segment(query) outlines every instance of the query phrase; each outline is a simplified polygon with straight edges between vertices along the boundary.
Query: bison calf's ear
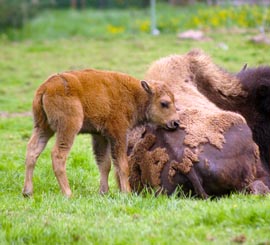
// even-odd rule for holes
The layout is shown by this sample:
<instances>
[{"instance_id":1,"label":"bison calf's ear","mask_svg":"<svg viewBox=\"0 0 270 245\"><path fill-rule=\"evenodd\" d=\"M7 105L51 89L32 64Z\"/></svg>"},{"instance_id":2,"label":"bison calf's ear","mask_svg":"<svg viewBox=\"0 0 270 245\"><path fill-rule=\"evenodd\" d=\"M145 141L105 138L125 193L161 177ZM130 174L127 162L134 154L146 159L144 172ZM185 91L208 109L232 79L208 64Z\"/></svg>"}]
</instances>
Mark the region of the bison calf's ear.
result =
<instances>
[{"instance_id":1,"label":"bison calf's ear","mask_svg":"<svg viewBox=\"0 0 270 245\"><path fill-rule=\"evenodd\" d=\"M141 81L141 84L145 91L149 94L153 94L153 93L149 85L146 81Z\"/></svg>"}]
</instances>

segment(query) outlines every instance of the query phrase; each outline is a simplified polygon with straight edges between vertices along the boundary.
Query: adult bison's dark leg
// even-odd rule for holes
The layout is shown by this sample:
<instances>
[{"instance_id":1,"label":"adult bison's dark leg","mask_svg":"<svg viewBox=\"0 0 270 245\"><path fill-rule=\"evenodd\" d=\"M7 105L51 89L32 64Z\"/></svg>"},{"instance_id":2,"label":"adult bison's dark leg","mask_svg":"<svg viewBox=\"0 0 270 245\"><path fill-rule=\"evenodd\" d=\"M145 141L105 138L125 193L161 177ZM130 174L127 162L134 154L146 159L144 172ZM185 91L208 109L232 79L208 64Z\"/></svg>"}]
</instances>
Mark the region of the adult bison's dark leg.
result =
<instances>
[{"instance_id":1,"label":"adult bison's dark leg","mask_svg":"<svg viewBox=\"0 0 270 245\"><path fill-rule=\"evenodd\" d=\"M186 176L191 182L197 195L198 195L204 199L208 198L208 196L204 189L203 188L201 183L193 166L188 173L187 172Z\"/></svg>"},{"instance_id":2,"label":"adult bison's dark leg","mask_svg":"<svg viewBox=\"0 0 270 245\"><path fill-rule=\"evenodd\" d=\"M104 194L108 192L109 188L108 183L108 178L111 167L110 152L110 145L108 141L104 136L100 135L93 135L93 148L97 164L99 169L100 175L100 194Z\"/></svg>"},{"instance_id":3,"label":"adult bison's dark leg","mask_svg":"<svg viewBox=\"0 0 270 245\"><path fill-rule=\"evenodd\" d=\"M270 193L270 191L268 187L267 187L263 181L259 180L256 180L254 181L250 184L249 185L247 189L248 189L248 190L251 194L260 195L265 195Z\"/></svg>"}]
</instances>

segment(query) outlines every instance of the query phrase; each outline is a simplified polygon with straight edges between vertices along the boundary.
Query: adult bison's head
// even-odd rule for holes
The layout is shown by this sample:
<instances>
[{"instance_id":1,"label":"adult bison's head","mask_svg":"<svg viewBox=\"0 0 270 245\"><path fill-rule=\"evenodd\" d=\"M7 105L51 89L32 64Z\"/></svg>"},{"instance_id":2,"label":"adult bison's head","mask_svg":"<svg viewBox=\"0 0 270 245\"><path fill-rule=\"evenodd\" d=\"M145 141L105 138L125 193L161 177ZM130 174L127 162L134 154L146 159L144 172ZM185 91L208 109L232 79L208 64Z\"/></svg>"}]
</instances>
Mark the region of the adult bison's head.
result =
<instances>
[{"instance_id":1,"label":"adult bison's head","mask_svg":"<svg viewBox=\"0 0 270 245\"><path fill-rule=\"evenodd\" d=\"M150 103L147 112L147 120L152 123L160 126L166 129L172 130L177 128L180 123L178 114L176 110L174 99L174 95L173 94L167 85L162 82L152 81L149 85L146 81L141 81L141 85L148 94L150 98Z\"/></svg>"},{"instance_id":2,"label":"adult bison's head","mask_svg":"<svg viewBox=\"0 0 270 245\"><path fill-rule=\"evenodd\" d=\"M253 68L244 68L237 74L237 78L239 78L244 88L244 89L248 91L248 96L250 101L252 101L254 106L257 111L257 113L261 114L261 116L266 116L268 119L270 116L270 67L268 66L259 66L261 67Z\"/></svg>"}]
</instances>

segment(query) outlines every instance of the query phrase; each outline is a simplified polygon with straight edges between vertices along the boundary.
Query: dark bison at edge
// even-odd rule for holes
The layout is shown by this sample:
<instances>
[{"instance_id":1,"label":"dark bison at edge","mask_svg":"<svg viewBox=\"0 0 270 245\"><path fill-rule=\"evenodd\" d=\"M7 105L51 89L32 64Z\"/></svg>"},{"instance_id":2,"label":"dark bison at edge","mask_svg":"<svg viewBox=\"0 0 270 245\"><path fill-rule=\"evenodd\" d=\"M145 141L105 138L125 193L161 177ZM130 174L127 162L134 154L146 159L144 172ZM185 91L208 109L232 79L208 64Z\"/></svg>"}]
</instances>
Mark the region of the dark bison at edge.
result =
<instances>
[{"instance_id":1,"label":"dark bison at edge","mask_svg":"<svg viewBox=\"0 0 270 245\"><path fill-rule=\"evenodd\" d=\"M264 164L269 173L270 171L270 67L260 67L243 70L237 74L237 77L240 81L243 86L243 90L247 92L247 96L243 99L240 106L237 110L244 116L247 122L253 133L254 141L258 144L262 160L266 164Z\"/></svg>"}]
</instances>

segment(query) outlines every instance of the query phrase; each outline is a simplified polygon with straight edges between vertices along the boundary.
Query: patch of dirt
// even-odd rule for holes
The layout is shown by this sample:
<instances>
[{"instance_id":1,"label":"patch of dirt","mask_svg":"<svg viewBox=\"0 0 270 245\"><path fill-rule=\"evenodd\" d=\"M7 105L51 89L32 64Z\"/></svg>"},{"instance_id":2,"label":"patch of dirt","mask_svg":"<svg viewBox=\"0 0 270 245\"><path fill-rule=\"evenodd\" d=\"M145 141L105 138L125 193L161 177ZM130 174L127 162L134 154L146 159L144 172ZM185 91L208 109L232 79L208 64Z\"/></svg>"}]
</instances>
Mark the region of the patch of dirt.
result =
<instances>
[{"instance_id":1,"label":"patch of dirt","mask_svg":"<svg viewBox=\"0 0 270 245\"><path fill-rule=\"evenodd\" d=\"M266 34L262 33L260 34L259 34L255 36L254 36L249 40L252 42L258 44L263 44L270 45L270 39Z\"/></svg>"},{"instance_id":2,"label":"patch of dirt","mask_svg":"<svg viewBox=\"0 0 270 245\"><path fill-rule=\"evenodd\" d=\"M0 118L9 118L24 117L30 117L32 116L32 112L16 112L12 113L1 111L0 112Z\"/></svg>"},{"instance_id":3,"label":"patch of dirt","mask_svg":"<svg viewBox=\"0 0 270 245\"><path fill-rule=\"evenodd\" d=\"M216 238L213 236L209 234L206 236L206 240L210 241L214 241Z\"/></svg>"},{"instance_id":4,"label":"patch of dirt","mask_svg":"<svg viewBox=\"0 0 270 245\"><path fill-rule=\"evenodd\" d=\"M205 36L205 35L202 31L198 30L188 30L184 32L178 34L177 37L180 39L189 39L197 41L210 41L211 39Z\"/></svg>"},{"instance_id":5,"label":"patch of dirt","mask_svg":"<svg viewBox=\"0 0 270 245\"><path fill-rule=\"evenodd\" d=\"M242 235L239 235L233 238L232 241L232 242L236 243L240 243L241 244L245 243L247 238L246 237L244 234L240 234Z\"/></svg>"}]
</instances>

